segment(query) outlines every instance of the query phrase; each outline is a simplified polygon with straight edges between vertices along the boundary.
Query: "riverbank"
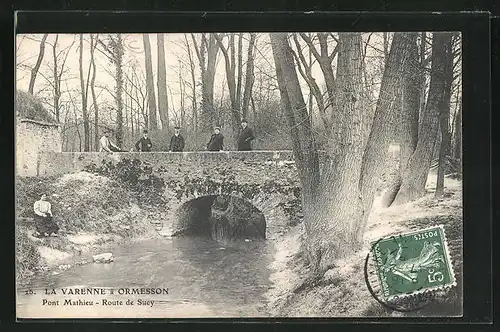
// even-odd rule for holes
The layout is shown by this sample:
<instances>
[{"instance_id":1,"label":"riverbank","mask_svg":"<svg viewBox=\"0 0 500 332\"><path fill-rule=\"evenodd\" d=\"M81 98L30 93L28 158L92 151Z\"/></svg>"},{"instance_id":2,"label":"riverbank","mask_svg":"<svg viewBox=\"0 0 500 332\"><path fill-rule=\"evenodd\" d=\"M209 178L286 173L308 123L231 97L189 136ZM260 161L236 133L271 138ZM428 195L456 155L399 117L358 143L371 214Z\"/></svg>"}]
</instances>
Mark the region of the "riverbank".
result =
<instances>
[{"instance_id":1,"label":"riverbank","mask_svg":"<svg viewBox=\"0 0 500 332\"><path fill-rule=\"evenodd\" d=\"M88 172L79 172L56 177L38 178L18 178L16 185L16 279L20 285L26 284L35 274L46 273L56 274L73 266L92 262L92 255L105 252L114 246L127 242L158 238L166 212L160 203L145 199L148 193L131 190L118 181ZM55 221L60 228L58 237L34 237L35 227L32 212L33 203L38 200L41 193L46 193L51 203Z\"/></svg>"},{"instance_id":2,"label":"riverbank","mask_svg":"<svg viewBox=\"0 0 500 332\"><path fill-rule=\"evenodd\" d=\"M363 250L351 257L336 262L335 267L326 272L324 276L313 285L307 284L309 273L300 256L300 248L302 232L302 224L297 225L275 241L277 251L271 268L273 272L271 276L273 286L266 294L269 304L270 316L287 317L360 317L409 316L460 316L462 312L462 227L463 223L462 210L462 182L449 178L445 178L445 196L441 199L434 199L435 175L430 175L427 184L428 194L420 199L403 205L382 209L378 204L378 196L368 223ZM433 303L417 311L407 313L403 313L386 309L372 297L365 283L364 274L364 263L369 250L369 243L386 236L429 227L442 224L445 230L455 273L457 285L448 291L440 291Z\"/></svg>"},{"instance_id":3,"label":"riverbank","mask_svg":"<svg viewBox=\"0 0 500 332\"><path fill-rule=\"evenodd\" d=\"M80 172L51 178L21 178L17 180L16 191L17 216L16 253L18 285L23 286L36 274L58 274L75 266L92 262L92 255L109 251L121 244L161 237L160 232L167 211L164 202L158 202L158 195L147 191L138 192L116 180L89 172ZM291 222L279 208L268 218L267 240L275 245L273 258L267 266L271 271L269 278L272 284L265 294L267 306L266 314L277 317L333 317L398 316L403 314L385 309L370 294L365 284L363 266L371 241L390 235L440 224L444 224L458 285L449 291L440 293L436 303L417 312L409 313L404 315L460 315L462 294L462 186L460 181L448 177L445 181L445 198L436 200L431 189L435 187L434 179L431 175L428 182L428 195L414 202L384 209L375 204L365 235L365 248L357 254L339 262L313 285L307 284L309 272L301 259L302 223ZM40 239L32 236L34 229L32 214L32 205L42 192L46 192L52 204L55 220L61 228L59 236Z\"/></svg>"}]
</instances>

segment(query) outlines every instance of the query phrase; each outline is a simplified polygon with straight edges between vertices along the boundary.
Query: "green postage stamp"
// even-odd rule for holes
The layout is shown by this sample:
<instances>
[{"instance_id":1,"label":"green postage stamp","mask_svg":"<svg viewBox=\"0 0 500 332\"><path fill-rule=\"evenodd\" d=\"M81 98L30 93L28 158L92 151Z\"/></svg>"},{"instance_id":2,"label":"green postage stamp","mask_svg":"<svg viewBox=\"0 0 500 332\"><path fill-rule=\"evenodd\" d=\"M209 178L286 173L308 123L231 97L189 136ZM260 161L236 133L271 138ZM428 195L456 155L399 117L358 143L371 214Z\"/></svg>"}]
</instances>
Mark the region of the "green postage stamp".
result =
<instances>
[{"instance_id":1,"label":"green postage stamp","mask_svg":"<svg viewBox=\"0 0 500 332\"><path fill-rule=\"evenodd\" d=\"M384 238L372 243L373 256L384 299L389 300L440 289L455 285L455 278L443 226L436 226L417 231Z\"/></svg>"}]
</instances>

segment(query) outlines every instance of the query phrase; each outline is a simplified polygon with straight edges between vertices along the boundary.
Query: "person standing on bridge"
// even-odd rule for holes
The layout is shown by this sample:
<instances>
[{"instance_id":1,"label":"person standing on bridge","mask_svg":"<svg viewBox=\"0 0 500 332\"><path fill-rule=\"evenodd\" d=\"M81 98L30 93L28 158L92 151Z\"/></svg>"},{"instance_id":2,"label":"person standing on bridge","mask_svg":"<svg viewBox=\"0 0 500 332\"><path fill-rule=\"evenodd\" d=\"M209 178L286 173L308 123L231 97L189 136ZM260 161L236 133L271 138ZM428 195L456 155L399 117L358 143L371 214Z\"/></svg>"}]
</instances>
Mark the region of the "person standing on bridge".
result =
<instances>
[{"instance_id":1,"label":"person standing on bridge","mask_svg":"<svg viewBox=\"0 0 500 332\"><path fill-rule=\"evenodd\" d=\"M174 129L174 134L171 138L169 149L169 152L182 152L184 148L185 144L185 141L183 137L180 133L180 127L176 126Z\"/></svg>"},{"instance_id":2,"label":"person standing on bridge","mask_svg":"<svg viewBox=\"0 0 500 332\"><path fill-rule=\"evenodd\" d=\"M152 143L150 138L148 136L148 132L149 131L145 130L143 132L143 137L136 142L135 147L137 151L142 152L150 152L152 147Z\"/></svg>"},{"instance_id":3,"label":"person standing on bridge","mask_svg":"<svg viewBox=\"0 0 500 332\"><path fill-rule=\"evenodd\" d=\"M111 130L107 130L104 134L100 139L100 151L98 152L122 152L122 150L113 143L112 143L110 139L109 139L111 135Z\"/></svg>"},{"instance_id":4,"label":"person standing on bridge","mask_svg":"<svg viewBox=\"0 0 500 332\"><path fill-rule=\"evenodd\" d=\"M255 137L252 129L248 127L248 123L244 118L241 122L241 124L242 128L239 134L237 143L238 147L238 151L250 151L252 150L251 141L255 139Z\"/></svg>"},{"instance_id":5,"label":"person standing on bridge","mask_svg":"<svg viewBox=\"0 0 500 332\"><path fill-rule=\"evenodd\" d=\"M214 132L211 137L208 143L207 144L207 150L212 151L219 151L223 150L223 141L224 137L223 136L220 132L220 127L215 127Z\"/></svg>"}]
</instances>

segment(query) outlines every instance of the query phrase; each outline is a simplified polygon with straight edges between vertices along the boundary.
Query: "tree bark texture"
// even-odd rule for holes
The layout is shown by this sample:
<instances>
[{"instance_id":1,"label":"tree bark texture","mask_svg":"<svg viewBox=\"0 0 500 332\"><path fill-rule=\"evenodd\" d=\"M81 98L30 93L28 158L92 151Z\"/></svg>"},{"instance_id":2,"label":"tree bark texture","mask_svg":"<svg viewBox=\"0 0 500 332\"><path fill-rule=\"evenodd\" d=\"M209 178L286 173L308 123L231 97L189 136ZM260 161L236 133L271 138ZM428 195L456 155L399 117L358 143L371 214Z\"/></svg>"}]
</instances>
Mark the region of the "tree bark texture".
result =
<instances>
[{"instance_id":1,"label":"tree bark texture","mask_svg":"<svg viewBox=\"0 0 500 332\"><path fill-rule=\"evenodd\" d=\"M116 102L117 106L116 115L116 140L118 147L122 148L123 144L123 63L124 47L122 39L120 34L116 34L116 39L113 39L114 48L114 53L116 77Z\"/></svg>"},{"instance_id":2,"label":"tree bark texture","mask_svg":"<svg viewBox=\"0 0 500 332\"><path fill-rule=\"evenodd\" d=\"M94 43L94 38L96 39L98 38L98 34L94 37L91 33L91 54L90 52L91 57L92 75L90 85L93 103L94 111L94 145L95 151L99 151L100 147L99 138L100 140L99 121L99 107L97 99L97 96L95 92L96 67L94 56L94 53L97 42L97 40Z\"/></svg>"},{"instance_id":3,"label":"tree bark texture","mask_svg":"<svg viewBox=\"0 0 500 332\"><path fill-rule=\"evenodd\" d=\"M166 129L167 136L169 137L168 133L169 131L169 120L168 103L167 88L166 69L165 60L164 37L164 33L157 33L157 45L158 67L157 81L158 97L158 108L160 116L161 123L164 130Z\"/></svg>"},{"instance_id":4,"label":"tree bark texture","mask_svg":"<svg viewBox=\"0 0 500 332\"><path fill-rule=\"evenodd\" d=\"M82 110L83 119L84 135L84 151L90 151L90 132L89 119L87 105L87 92L85 84L83 69L83 34L80 34L79 57L79 71L81 92Z\"/></svg>"},{"instance_id":5,"label":"tree bark texture","mask_svg":"<svg viewBox=\"0 0 500 332\"><path fill-rule=\"evenodd\" d=\"M215 38L215 34L212 33L208 34L202 34L201 41L199 46L193 34L191 34L196 54L198 59L201 72L202 84L202 105L201 120L203 127L201 128L205 131L211 131L211 130L215 124L216 118L214 103L214 84L216 68L216 63L219 47Z\"/></svg>"},{"instance_id":6,"label":"tree bark texture","mask_svg":"<svg viewBox=\"0 0 500 332\"><path fill-rule=\"evenodd\" d=\"M408 58L403 72L402 87L402 96L398 127L399 127L398 135L400 148L399 157L399 165L383 197L382 202L382 207L389 207L395 199L401 185L401 169L405 167L416 147L418 139L418 133L419 115L422 87L424 80L424 72L420 60L417 43L417 33L410 33L408 37L409 46L408 51Z\"/></svg>"},{"instance_id":7,"label":"tree bark texture","mask_svg":"<svg viewBox=\"0 0 500 332\"><path fill-rule=\"evenodd\" d=\"M419 127L418 142L414 152L403 169L401 186L395 199L394 204L401 204L422 197L425 193L425 187L427 180L435 142L438 131L440 110L444 102L446 81L445 78L446 67L449 60L448 51L450 49L452 33L444 32L434 32L432 39L432 59L429 90L425 108L422 113L422 118Z\"/></svg>"},{"instance_id":8,"label":"tree bark texture","mask_svg":"<svg viewBox=\"0 0 500 332\"><path fill-rule=\"evenodd\" d=\"M146 82L148 95L149 117L149 125L150 129L154 130L158 128L156 109L156 99L155 94L153 73L152 66L152 59L150 42L148 34L143 34L143 41L145 53L146 78Z\"/></svg>"},{"instance_id":9,"label":"tree bark texture","mask_svg":"<svg viewBox=\"0 0 500 332\"><path fill-rule=\"evenodd\" d=\"M255 47L256 33L250 33L250 38L247 53L247 57L245 77L245 82L243 98L242 109L242 117L248 119L248 112L254 81L254 59L255 55L254 53Z\"/></svg>"},{"instance_id":10,"label":"tree bark texture","mask_svg":"<svg viewBox=\"0 0 500 332\"><path fill-rule=\"evenodd\" d=\"M43 60L45 48L45 43L48 36L48 34L44 34L40 43L40 45L38 57L34 67L31 70L28 92L33 95L34 93L34 87L36 78L40 67Z\"/></svg>"},{"instance_id":11,"label":"tree bark texture","mask_svg":"<svg viewBox=\"0 0 500 332\"><path fill-rule=\"evenodd\" d=\"M444 77L443 98L439 106L440 110L439 119L439 125L441 136L441 141L439 153L439 160L437 176L435 196L440 198L444 193L444 178L447 158L450 154L451 144L451 138L449 125L451 96L452 92L453 72L453 62L454 58L453 53L453 43L452 40L446 44L445 52Z\"/></svg>"}]
</instances>

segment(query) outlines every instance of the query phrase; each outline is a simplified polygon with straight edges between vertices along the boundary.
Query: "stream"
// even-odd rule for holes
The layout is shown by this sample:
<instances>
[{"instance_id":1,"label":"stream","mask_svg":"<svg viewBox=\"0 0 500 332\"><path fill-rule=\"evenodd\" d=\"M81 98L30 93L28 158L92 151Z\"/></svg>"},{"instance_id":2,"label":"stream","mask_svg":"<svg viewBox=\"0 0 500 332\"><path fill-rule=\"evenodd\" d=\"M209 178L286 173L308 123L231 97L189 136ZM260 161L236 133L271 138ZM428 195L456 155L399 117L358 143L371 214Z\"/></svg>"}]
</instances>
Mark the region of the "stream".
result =
<instances>
[{"instance_id":1,"label":"stream","mask_svg":"<svg viewBox=\"0 0 500 332\"><path fill-rule=\"evenodd\" d=\"M112 249L114 262L103 264L92 263L73 267L56 275L52 274L34 278L29 285L17 290L17 317L22 318L101 318L138 317L142 318L225 317L259 317L266 316L266 299L264 295L271 287L269 267L276 251L271 241L240 241L225 245L206 238L182 237L148 240L119 246ZM164 289L162 294L124 294L127 289L145 288ZM103 289L104 294L67 294L69 290L81 289L94 288Z\"/></svg>"}]
</instances>

